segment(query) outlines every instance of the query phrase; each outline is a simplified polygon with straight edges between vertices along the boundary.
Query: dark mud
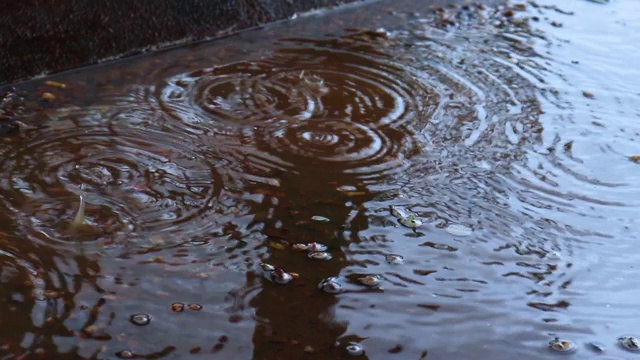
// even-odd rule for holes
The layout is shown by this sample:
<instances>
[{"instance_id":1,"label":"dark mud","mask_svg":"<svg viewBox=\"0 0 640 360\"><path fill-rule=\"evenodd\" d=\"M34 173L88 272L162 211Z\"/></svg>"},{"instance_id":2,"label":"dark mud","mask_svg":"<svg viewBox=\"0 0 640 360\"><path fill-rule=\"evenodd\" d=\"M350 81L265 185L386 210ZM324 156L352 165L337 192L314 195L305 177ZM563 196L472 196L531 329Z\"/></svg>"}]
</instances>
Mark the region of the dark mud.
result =
<instances>
[{"instance_id":1,"label":"dark mud","mask_svg":"<svg viewBox=\"0 0 640 360\"><path fill-rule=\"evenodd\" d=\"M565 8L534 2L504 6L467 5L427 8L411 1L381 2L313 16L215 41L71 73L18 85L28 95L20 120L29 126L1 139L2 251L2 299L4 358L110 359L114 358L405 359L541 359L565 355L575 358L626 358L631 354L616 339L639 334L635 312L636 213L639 202L635 156L639 154L634 70L625 68L619 58L636 59L628 29L640 27L631 15L638 5L622 0L615 4L573 3ZM83 195L86 218L81 232L69 227ZM326 244L326 253L312 257L297 244ZM409 228L398 211L412 215L421 225ZM587 28L598 21L604 30ZM566 344L571 351L555 353ZM597 17L608 10L606 21Z\"/></svg>"}]
</instances>

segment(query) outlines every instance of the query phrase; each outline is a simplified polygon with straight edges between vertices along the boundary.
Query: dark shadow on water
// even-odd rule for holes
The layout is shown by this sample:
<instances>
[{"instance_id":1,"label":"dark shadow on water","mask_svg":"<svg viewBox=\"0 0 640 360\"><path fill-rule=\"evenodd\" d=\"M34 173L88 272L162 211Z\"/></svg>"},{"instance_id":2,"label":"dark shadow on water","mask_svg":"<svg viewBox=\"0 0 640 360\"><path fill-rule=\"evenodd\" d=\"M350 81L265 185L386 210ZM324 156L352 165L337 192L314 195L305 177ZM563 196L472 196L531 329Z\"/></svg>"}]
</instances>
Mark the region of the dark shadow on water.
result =
<instances>
[{"instance_id":1,"label":"dark shadow on water","mask_svg":"<svg viewBox=\"0 0 640 360\"><path fill-rule=\"evenodd\" d=\"M263 218L256 218L252 226L262 228L263 233L269 235L265 245L271 247L268 255L262 261L298 274L299 278L288 284L282 285L263 278L262 289L250 302L256 313L256 326L253 337L254 359L289 359L305 357L311 359L341 358L347 354L340 339L347 329L348 324L335 321L334 314L339 295L326 293L317 288L322 279L339 275L347 260L343 251L345 233L354 234L368 226L361 205L373 197L363 184L355 191L348 193L337 190L346 186L356 189L359 181L356 177L339 173L339 169L333 168L329 176L323 176L321 171L306 173L298 173L294 170L275 174L279 187L266 187L261 184L255 184L247 187L246 192L263 194L262 201L253 209L255 214L264 214ZM317 242L328 246L328 251L333 257L329 260L316 260L308 258L306 251L297 252L291 248L290 244ZM321 216L329 221L312 220L313 216ZM317 164L319 170L332 164Z\"/></svg>"}]
</instances>

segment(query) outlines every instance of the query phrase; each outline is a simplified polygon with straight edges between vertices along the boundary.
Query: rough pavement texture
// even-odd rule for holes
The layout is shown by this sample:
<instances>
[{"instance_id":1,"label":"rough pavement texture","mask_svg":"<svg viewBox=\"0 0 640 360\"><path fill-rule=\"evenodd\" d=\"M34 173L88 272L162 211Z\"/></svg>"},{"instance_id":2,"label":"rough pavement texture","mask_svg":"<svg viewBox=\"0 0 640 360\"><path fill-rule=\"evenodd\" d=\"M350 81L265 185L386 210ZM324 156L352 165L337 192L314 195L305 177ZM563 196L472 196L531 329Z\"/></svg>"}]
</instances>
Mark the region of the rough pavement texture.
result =
<instances>
[{"instance_id":1,"label":"rough pavement texture","mask_svg":"<svg viewBox=\"0 0 640 360\"><path fill-rule=\"evenodd\" d=\"M24 0L7 2L0 7L0 84L11 83L44 73L58 71L95 63L101 60L137 54L153 48L165 47L182 40L194 41L218 36L289 17L295 13L359 0L137 0L133 1L111 0Z\"/></svg>"}]
</instances>

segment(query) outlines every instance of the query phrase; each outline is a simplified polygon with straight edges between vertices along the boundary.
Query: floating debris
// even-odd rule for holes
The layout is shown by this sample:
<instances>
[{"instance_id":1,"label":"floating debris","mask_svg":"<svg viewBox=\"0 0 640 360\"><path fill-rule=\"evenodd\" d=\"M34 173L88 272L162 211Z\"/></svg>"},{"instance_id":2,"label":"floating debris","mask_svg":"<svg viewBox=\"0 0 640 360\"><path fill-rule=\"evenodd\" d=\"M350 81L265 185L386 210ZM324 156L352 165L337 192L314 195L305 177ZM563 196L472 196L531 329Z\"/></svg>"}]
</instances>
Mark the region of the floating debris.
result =
<instances>
[{"instance_id":1,"label":"floating debris","mask_svg":"<svg viewBox=\"0 0 640 360\"><path fill-rule=\"evenodd\" d=\"M552 351L566 353L574 352L576 349L576 347L574 343L568 340L566 340L560 339L556 337L556 338L549 342L549 347Z\"/></svg>"},{"instance_id":2,"label":"floating debris","mask_svg":"<svg viewBox=\"0 0 640 360\"><path fill-rule=\"evenodd\" d=\"M53 94L48 92L44 92L41 97L43 100L48 101L52 101L56 99L56 96Z\"/></svg>"},{"instance_id":3,"label":"floating debris","mask_svg":"<svg viewBox=\"0 0 640 360\"><path fill-rule=\"evenodd\" d=\"M364 348L361 344L352 342L348 344L347 344L345 348L346 351L349 355L354 356L359 356L364 354Z\"/></svg>"},{"instance_id":4,"label":"floating debris","mask_svg":"<svg viewBox=\"0 0 640 360\"><path fill-rule=\"evenodd\" d=\"M330 253L322 251L314 251L308 253L308 257L312 259L319 260L328 260L332 259L332 255Z\"/></svg>"},{"instance_id":5,"label":"floating debris","mask_svg":"<svg viewBox=\"0 0 640 360\"><path fill-rule=\"evenodd\" d=\"M135 325L140 326L145 326L149 324L151 320L151 319L150 315L142 313L140 314L135 314L130 316L130 322Z\"/></svg>"},{"instance_id":6,"label":"floating debris","mask_svg":"<svg viewBox=\"0 0 640 360\"><path fill-rule=\"evenodd\" d=\"M198 311L202 310L203 306L199 304L191 303L193 304L188 304L187 307L190 311Z\"/></svg>"},{"instance_id":7,"label":"floating debris","mask_svg":"<svg viewBox=\"0 0 640 360\"><path fill-rule=\"evenodd\" d=\"M589 99L593 99L595 98L595 94L591 92L587 91L583 91L582 94L584 97Z\"/></svg>"},{"instance_id":8,"label":"floating debris","mask_svg":"<svg viewBox=\"0 0 640 360\"><path fill-rule=\"evenodd\" d=\"M334 294L335 294L339 293L343 291L343 287L338 280L338 278L334 277L330 277L323 279L318 285L318 289L319 289L327 293Z\"/></svg>"},{"instance_id":9,"label":"floating debris","mask_svg":"<svg viewBox=\"0 0 640 360\"><path fill-rule=\"evenodd\" d=\"M312 216L311 220L322 222L329 222L330 220L330 219L325 217L316 215L317 216Z\"/></svg>"},{"instance_id":10,"label":"floating debris","mask_svg":"<svg viewBox=\"0 0 640 360\"><path fill-rule=\"evenodd\" d=\"M422 220L419 219L416 215L408 213L407 211L399 207L395 206L390 206L391 214L397 218L402 225L410 228L415 229L423 224Z\"/></svg>"},{"instance_id":11,"label":"floating debris","mask_svg":"<svg viewBox=\"0 0 640 360\"><path fill-rule=\"evenodd\" d=\"M390 254L385 256L387 263L396 265L403 264L404 262L404 257L400 255L394 254Z\"/></svg>"},{"instance_id":12,"label":"floating debris","mask_svg":"<svg viewBox=\"0 0 640 360\"><path fill-rule=\"evenodd\" d=\"M360 284L370 287L378 287L382 279L382 277L378 275L366 275L368 276L361 277L357 279Z\"/></svg>"},{"instance_id":13,"label":"floating debris","mask_svg":"<svg viewBox=\"0 0 640 360\"><path fill-rule=\"evenodd\" d=\"M297 243L292 245L292 249L296 251L305 251L308 249L309 245L307 244L299 243Z\"/></svg>"},{"instance_id":14,"label":"floating debris","mask_svg":"<svg viewBox=\"0 0 640 360\"><path fill-rule=\"evenodd\" d=\"M46 81L45 80L44 84L50 86L61 88L65 89L67 85L64 83L59 82L50 80Z\"/></svg>"},{"instance_id":15,"label":"floating debris","mask_svg":"<svg viewBox=\"0 0 640 360\"><path fill-rule=\"evenodd\" d=\"M460 224L451 224L445 228L445 231L452 235L457 236L468 236L472 234L473 233L473 229L464 225Z\"/></svg>"},{"instance_id":16,"label":"floating debris","mask_svg":"<svg viewBox=\"0 0 640 360\"><path fill-rule=\"evenodd\" d=\"M640 340L637 338L633 336L623 336L618 339L619 344L625 349L629 351L635 352L639 352L640 350Z\"/></svg>"}]
</instances>

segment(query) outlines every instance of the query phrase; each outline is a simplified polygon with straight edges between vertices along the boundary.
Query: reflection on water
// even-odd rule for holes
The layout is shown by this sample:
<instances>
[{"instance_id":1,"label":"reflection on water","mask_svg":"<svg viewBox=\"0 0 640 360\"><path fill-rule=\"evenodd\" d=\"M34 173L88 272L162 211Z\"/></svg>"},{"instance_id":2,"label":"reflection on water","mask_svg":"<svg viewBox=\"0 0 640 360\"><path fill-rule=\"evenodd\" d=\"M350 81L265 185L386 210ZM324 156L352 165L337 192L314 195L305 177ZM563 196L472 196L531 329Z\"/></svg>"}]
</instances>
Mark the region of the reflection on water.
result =
<instances>
[{"instance_id":1,"label":"reflection on water","mask_svg":"<svg viewBox=\"0 0 640 360\"><path fill-rule=\"evenodd\" d=\"M314 358L493 359L554 357L548 343L558 336L577 345L572 357L594 357L601 345L612 359L629 353L615 342L619 336L640 335L635 318L635 221L638 204L637 165L629 157L640 154L633 81L640 73L621 64L620 57L636 58L632 39L640 23L626 15L640 9L629 0L603 5L582 1L562 9L542 3L494 7L462 6L425 11L422 5L409 0L350 8L147 57L56 77L66 87L55 92L62 100L33 113L31 120L38 127L0 138L1 199L0 302L3 319L1 358L55 357L60 359L153 358ZM300 275L282 285L262 275L261 262ZM68 231L82 193L86 202L86 233ZM312 259L292 244L326 244L330 260ZM36 94L51 90L41 80L22 85ZM319 283L332 276L340 291L319 291ZM423 223L415 229L401 225L404 212ZM149 316L149 324L137 326L129 321L133 315ZM590 38L611 46L620 56L614 57ZM596 23L606 28L600 31L586 25Z\"/></svg>"}]
</instances>

